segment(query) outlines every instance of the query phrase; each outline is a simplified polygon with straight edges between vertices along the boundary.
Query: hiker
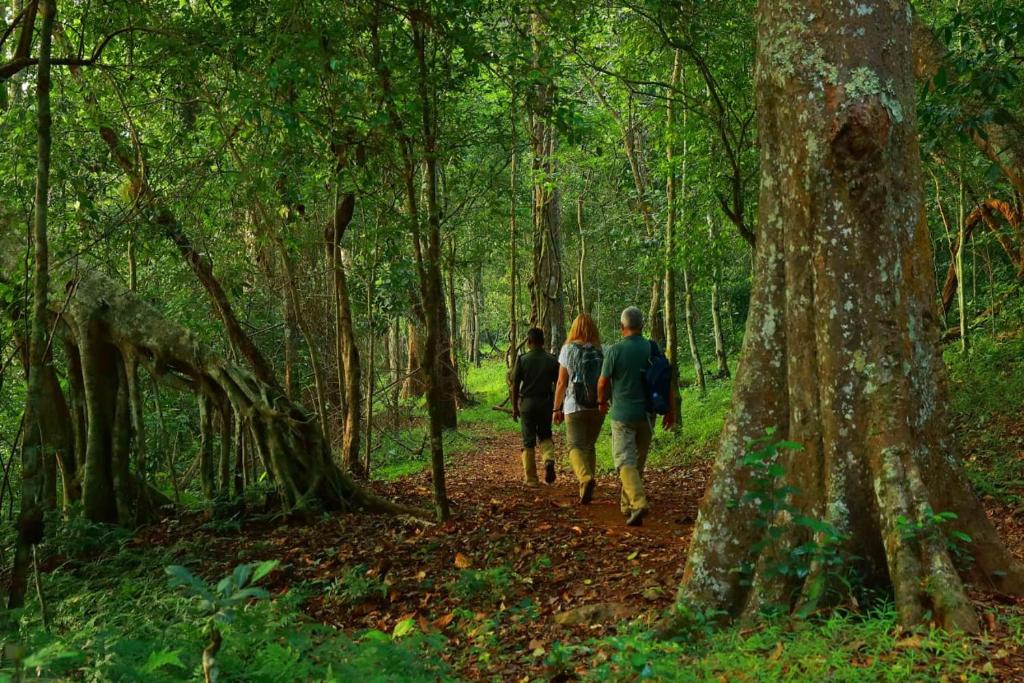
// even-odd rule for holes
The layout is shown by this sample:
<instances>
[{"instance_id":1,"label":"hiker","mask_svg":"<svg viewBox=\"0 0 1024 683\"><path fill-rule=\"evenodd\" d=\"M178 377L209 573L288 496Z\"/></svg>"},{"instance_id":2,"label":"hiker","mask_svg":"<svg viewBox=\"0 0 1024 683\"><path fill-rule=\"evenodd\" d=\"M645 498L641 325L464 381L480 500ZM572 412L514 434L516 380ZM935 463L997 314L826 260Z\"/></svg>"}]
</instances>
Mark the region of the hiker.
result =
<instances>
[{"instance_id":1,"label":"hiker","mask_svg":"<svg viewBox=\"0 0 1024 683\"><path fill-rule=\"evenodd\" d=\"M597 387L603 363L603 355L598 329L592 317L581 313L572 324L568 337L559 354L559 376L555 394L553 420L557 425L565 421L569 460L579 484L579 504L589 504L593 497L595 486L596 442L600 434L604 418L598 407Z\"/></svg>"},{"instance_id":2,"label":"hiker","mask_svg":"<svg viewBox=\"0 0 1024 683\"><path fill-rule=\"evenodd\" d=\"M545 483L552 484L555 480L554 445L552 439L552 420L554 400L554 386L558 376L558 361L544 349L544 332L536 327L527 331L527 351L518 357L513 374L511 393L513 409L513 419L520 422L523 447L522 457L526 484L530 486L538 486L535 451L538 442L544 459Z\"/></svg>"},{"instance_id":3,"label":"hiker","mask_svg":"<svg viewBox=\"0 0 1024 683\"><path fill-rule=\"evenodd\" d=\"M667 362L656 344L643 338L643 315L637 307L627 307L620 316L621 339L606 352L598 385L599 409L602 414L609 412L609 398L611 406L613 460L621 482L620 508L630 526L640 526L649 510L642 478L644 468L653 433L655 412L664 412L663 427L669 429L674 423L672 400L668 400L668 391L662 385L663 375L667 378ZM654 381L657 387L651 387L650 371L656 361L659 372Z\"/></svg>"}]
</instances>

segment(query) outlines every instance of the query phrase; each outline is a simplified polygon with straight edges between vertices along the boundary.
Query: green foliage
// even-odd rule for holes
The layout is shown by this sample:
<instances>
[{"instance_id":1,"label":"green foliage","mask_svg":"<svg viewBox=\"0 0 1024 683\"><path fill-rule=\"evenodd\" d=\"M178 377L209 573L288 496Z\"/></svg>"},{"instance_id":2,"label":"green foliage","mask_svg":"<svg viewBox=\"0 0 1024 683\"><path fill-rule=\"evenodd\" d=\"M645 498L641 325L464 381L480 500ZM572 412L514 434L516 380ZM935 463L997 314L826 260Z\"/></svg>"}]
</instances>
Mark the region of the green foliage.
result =
<instances>
[{"instance_id":1,"label":"green foliage","mask_svg":"<svg viewBox=\"0 0 1024 683\"><path fill-rule=\"evenodd\" d=\"M169 584L196 600L199 613L212 621L224 624L232 621L238 607L250 601L266 599L270 594L264 589L254 585L277 567L278 562L274 559L258 563L238 565L231 573L223 578L214 586L196 577L186 568L180 565L173 565L166 567L165 572L170 577Z\"/></svg>"},{"instance_id":2,"label":"green foliage","mask_svg":"<svg viewBox=\"0 0 1024 683\"><path fill-rule=\"evenodd\" d=\"M486 606L492 606L504 600L506 592L512 585L515 575L507 567L500 566L479 570L469 568L460 570L456 579L448 585L448 590L452 596L467 605Z\"/></svg>"},{"instance_id":3,"label":"green foliage","mask_svg":"<svg viewBox=\"0 0 1024 683\"><path fill-rule=\"evenodd\" d=\"M993 670L984 645L967 641L934 629L908 633L898 627L898 614L890 605L863 615L837 611L824 620L793 622L784 620L767 623L757 629L732 628L710 631L705 637L694 640L662 641L642 629L632 629L613 637L591 640L561 666L586 670L584 681L632 681L645 680L670 682L735 681L791 681L795 683L815 683L823 680L850 683L869 681L921 681L936 682L957 679L969 681L989 681Z\"/></svg>"},{"instance_id":4,"label":"green foliage","mask_svg":"<svg viewBox=\"0 0 1024 683\"><path fill-rule=\"evenodd\" d=\"M744 576L743 582L749 586L756 567L766 578L791 577L804 592L801 614L806 615L815 609L827 591L838 584L848 591L851 587L844 568L847 560L839 550L844 538L833 525L803 513L790 502L797 489L785 483L786 469L783 463L783 454L801 451L802 445L774 438L774 429L769 428L764 435L748 441L742 463L750 473L749 484L737 504L753 508L756 518L755 525L761 532L761 538L751 546L748 561L733 570ZM805 580L809 581L805 590L802 584ZM802 539L794 543L793 538Z\"/></svg>"},{"instance_id":5,"label":"green foliage","mask_svg":"<svg viewBox=\"0 0 1024 683\"><path fill-rule=\"evenodd\" d=\"M338 599L347 604L353 606L373 601L379 601L388 595L388 585L375 575L370 574L365 564L358 564L349 568L328 587L326 594L329 597Z\"/></svg>"},{"instance_id":6,"label":"green foliage","mask_svg":"<svg viewBox=\"0 0 1024 683\"><path fill-rule=\"evenodd\" d=\"M896 520L897 528L902 539L910 541L935 543L946 548L960 564L964 566L968 565L973 561L973 557L970 553L969 546L972 540L969 535L952 527L952 523L958 519L957 515L951 511L935 512L927 505L920 519L911 520L902 515L897 516Z\"/></svg>"},{"instance_id":7,"label":"green foliage","mask_svg":"<svg viewBox=\"0 0 1024 683\"><path fill-rule=\"evenodd\" d=\"M40 676L88 681L161 681L202 680L200 654L207 641L204 629L196 629L196 620L217 619L225 641L217 657L221 681L323 680L328 681L421 681L452 680L439 655L441 643L435 638L411 632L399 640L373 630L353 637L311 621L299 610L305 593L294 589L271 598L252 592L254 585L276 564L272 561L242 565L213 585L180 568L168 568L173 583L181 588L170 592L159 578L161 553L127 549L118 554L119 562L90 567L74 574L57 572L45 579L52 619L51 632L46 632L37 619L38 605L31 603L17 614L17 623L2 634L4 642L22 650L20 661L5 660L0 677L13 676L17 669L38 671Z\"/></svg>"}]
</instances>

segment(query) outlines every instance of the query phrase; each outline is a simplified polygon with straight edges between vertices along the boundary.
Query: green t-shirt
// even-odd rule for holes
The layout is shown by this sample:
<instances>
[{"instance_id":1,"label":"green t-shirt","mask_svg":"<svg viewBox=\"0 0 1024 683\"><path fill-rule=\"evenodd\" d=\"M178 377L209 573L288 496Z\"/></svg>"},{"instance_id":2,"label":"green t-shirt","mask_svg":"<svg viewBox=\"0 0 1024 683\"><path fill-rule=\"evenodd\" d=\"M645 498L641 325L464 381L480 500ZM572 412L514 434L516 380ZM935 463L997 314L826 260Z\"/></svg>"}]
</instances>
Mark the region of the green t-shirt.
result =
<instances>
[{"instance_id":1,"label":"green t-shirt","mask_svg":"<svg viewBox=\"0 0 1024 683\"><path fill-rule=\"evenodd\" d=\"M643 375L649 364L651 351L650 343L641 335L637 334L622 338L607 351L602 368L601 376L610 380L612 384L611 404L610 415L612 420L623 422L639 421L647 418L646 397L643 380Z\"/></svg>"}]
</instances>

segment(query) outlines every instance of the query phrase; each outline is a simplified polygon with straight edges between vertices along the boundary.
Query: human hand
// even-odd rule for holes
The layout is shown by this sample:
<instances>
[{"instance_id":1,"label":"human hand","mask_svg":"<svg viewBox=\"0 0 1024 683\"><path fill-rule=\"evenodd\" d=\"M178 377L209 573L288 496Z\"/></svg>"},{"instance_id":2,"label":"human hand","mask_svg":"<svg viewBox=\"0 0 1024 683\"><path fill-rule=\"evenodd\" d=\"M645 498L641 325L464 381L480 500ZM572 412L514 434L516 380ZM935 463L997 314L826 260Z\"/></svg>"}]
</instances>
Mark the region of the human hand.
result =
<instances>
[{"instance_id":1,"label":"human hand","mask_svg":"<svg viewBox=\"0 0 1024 683\"><path fill-rule=\"evenodd\" d=\"M564 422L565 418L564 412L561 410L554 410L553 413L553 423L560 425Z\"/></svg>"},{"instance_id":2,"label":"human hand","mask_svg":"<svg viewBox=\"0 0 1024 683\"><path fill-rule=\"evenodd\" d=\"M609 405L607 401L603 401L598 403L598 409L602 415L607 415L609 409Z\"/></svg>"},{"instance_id":3,"label":"human hand","mask_svg":"<svg viewBox=\"0 0 1024 683\"><path fill-rule=\"evenodd\" d=\"M673 428L676 424L676 419L675 414L671 412L663 416L663 421L662 425L664 430L669 430Z\"/></svg>"},{"instance_id":4,"label":"human hand","mask_svg":"<svg viewBox=\"0 0 1024 683\"><path fill-rule=\"evenodd\" d=\"M517 407L512 412L512 417L513 421L518 422L520 417L520 413Z\"/></svg>"}]
</instances>

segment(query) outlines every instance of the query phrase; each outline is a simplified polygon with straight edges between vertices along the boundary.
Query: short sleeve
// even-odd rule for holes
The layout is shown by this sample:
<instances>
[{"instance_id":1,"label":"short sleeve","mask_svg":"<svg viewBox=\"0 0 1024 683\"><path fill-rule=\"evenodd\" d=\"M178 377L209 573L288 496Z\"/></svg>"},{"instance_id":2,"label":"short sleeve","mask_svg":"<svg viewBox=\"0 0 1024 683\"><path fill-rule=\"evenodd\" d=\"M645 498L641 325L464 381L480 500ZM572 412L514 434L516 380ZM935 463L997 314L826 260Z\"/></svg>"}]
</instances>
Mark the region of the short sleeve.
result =
<instances>
[{"instance_id":1,"label":"short sleeve","mask_svg":"<svg viewBox=\"0 0 1024 683\"><path fill-rule=\"evenodd\" d=\"M569 344L564 344L561 348L558 358L558 363L563 367L568 369L569 365Z\"/></svg>"},{"instance_id":2,"label":"short sleeve","mask_svg":"<svg viewBox=\"0 0 1024 683\"><path fill-rule=\"evenodd\" d=\"M512 381L514 387L518 387L522 380L521 373L521 365L520 360L517 356L513 373Z\"/></svg>"},{"instance_id":3,"label":"short sleeve","mask_svg":"<svg viewBox=\"0 0 1024 683\"><path fill-rule=\"evenodd\" d=\"M610 379L614 371L615 348L613 347L606 353L602 364L601 377Z\"/></svg>"}]
</instances>

